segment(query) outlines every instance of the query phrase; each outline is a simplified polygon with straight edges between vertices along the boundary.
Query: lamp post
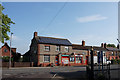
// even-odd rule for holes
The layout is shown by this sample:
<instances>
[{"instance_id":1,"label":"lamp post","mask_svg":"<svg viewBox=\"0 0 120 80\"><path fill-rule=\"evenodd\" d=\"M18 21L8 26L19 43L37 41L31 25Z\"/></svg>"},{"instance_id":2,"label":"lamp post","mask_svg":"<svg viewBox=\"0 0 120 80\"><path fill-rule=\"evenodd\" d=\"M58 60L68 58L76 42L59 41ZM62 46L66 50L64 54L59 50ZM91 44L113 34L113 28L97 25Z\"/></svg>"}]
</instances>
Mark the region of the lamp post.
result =
<instances>
[{"instance_id":1,"label":"lamp post","mask_svg":"<svg viewBox=\"0 0 120 80\"><path fill-rule=\"evenodd\" d=\"M9 68L11 68L11 51L12 53L11 48L12 38L12 34L13 34L11 31L10 42L10 53L9 64Z\"/></svg>"}]
</instances>

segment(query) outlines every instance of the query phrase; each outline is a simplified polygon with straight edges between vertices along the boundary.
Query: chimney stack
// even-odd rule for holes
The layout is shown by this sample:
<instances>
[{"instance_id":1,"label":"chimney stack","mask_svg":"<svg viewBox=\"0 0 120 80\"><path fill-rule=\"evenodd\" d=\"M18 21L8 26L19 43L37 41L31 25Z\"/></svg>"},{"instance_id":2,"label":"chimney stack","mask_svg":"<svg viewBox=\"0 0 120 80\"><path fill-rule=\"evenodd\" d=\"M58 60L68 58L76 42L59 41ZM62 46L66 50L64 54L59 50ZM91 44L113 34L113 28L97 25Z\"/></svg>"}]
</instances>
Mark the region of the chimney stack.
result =
<instances>
[{"instance_id":1,"label":"chimney stack","mask_svg":"<svg viewBox=\"0 0 120 80\"><path fill-rule=\"evenodd\" d=\"M34 32L34 37L38 36L37 35L37 32Z\"/></svg>"},{"instance_id":2,"label":"chimney stack","mask_svg":"<svg viewBox=\"0 0 120 80\"><path fill-rule=\"evenodd\" d=\"M101 42L101 47L104 48L104 44L102 43Z\"/></svg>"},{"instance_id":3,"label":"chimney stack","mask_svg":"<svg viewBox=\"0 0 120 80\"><path fill-rule=\"evenodd\" d=\"M120 45L118 43L117 48L120 49Z\"/></svg>"},{"instance_id":4,"label":"chimney stack","mask_svg":"<svg viewBox=\"0 0 120 80\"><path fill-rule=\"evenodd\" d=\"M86 41L82 40L82 46L85 46L85 42Z\"/></svg>"},{"instance_id":5,"label":"chimney stack","mask_svg":"<svg viewBox=\"0 0 120 80\"><path fill-rule=\"evenodd\" d=\"M104 48L107 48L107 44L105 42L104 44Z\"/></svg>"}]
</instances>

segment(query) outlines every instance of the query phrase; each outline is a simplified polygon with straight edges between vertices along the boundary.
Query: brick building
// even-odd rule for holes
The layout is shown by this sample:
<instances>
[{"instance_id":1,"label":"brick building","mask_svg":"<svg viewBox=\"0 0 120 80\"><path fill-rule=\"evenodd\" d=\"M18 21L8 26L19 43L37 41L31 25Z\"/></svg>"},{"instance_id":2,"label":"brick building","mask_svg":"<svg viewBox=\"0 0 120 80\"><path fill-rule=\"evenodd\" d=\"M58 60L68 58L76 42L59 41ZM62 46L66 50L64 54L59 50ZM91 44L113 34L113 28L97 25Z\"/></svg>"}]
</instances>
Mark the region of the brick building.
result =
<instances>
[{"instance_id":1,"label":"brick building","mask_svg":"<svg viewBox=\"0 0 120 80\"><path fill-rule=\"evenodd\" d=\"M10 48L6 42L1 48L0 50L0 54L3 58L4 57L10 56ZM16 48L11 48L11 54L12 52L11 56L14 56L12 55L16 54Z\"/></svg>"},{"instance_id":2,"label":"brick building","mask_svg":"<svg viewBox=\"0 0 120 80\"><path fill-rule=\"evenodd\" d=\"M34 31L34 36L32 40L31 41L30 49L27 54L29 58L30 62L34 62L34 65L37 66L47 66L53 64L56 66L69 65L84 65L88 64L88 58L89 50L87 49L88 50L84 49L79 49L75 48L76 45L71 43L68 39L56 38L50 37L46 37L38 36L36 31L35 33ZM82 41L82 45L80 45L84 48L85 47L86 49L85 42L86 41Z\"/></svg>"},{"instance_id":3,"label":"brick building","mask_svg":"<svg viewBox=\"0 0 120 80\"><path fill-rule=\"evenodd\" d=\"M108 61L109 60L116 59L120 59L120 49L119 45L116 47L107 47L107 44L105 43L103 44L102 42L101 46L106 49L107 49L106 56Z\"/></svg>"},{"instance_id":4,"label":"brick building","mask_svg":"<svg viewBox=\"0 0 120 80\"><path fill-rule=\"evenodd\" d=\"M98 54L103 52L103 58L107 60L109 57L111 61L111 56L109 55L108 57L108 53L110 54L115 53L116 50L117 50L117 53L119 53L119 50L120 49L112 50L109 48L104 46L107 44L101 44L101 46L100 47L96 46L86 46L85 44L85 40L84 42L83 40L81 45L79 44L72 44L68 39L56 38L50 37L46 37L38 36L36 31L35 33L34 31L34 36L32 40L31 41L30 50L24 55L27 55L27 60L31 62L34 62L34 66L49 66L53 64L53 65L57 66L68 65L72 65L70 66L75 65L73 66L78 65L87 65L89 63L90 59L90 51L93 47L94 53L94 58L98 59ZM99 60L96 60L96 64L97 62Z\"/></svg>"}]
</instances>

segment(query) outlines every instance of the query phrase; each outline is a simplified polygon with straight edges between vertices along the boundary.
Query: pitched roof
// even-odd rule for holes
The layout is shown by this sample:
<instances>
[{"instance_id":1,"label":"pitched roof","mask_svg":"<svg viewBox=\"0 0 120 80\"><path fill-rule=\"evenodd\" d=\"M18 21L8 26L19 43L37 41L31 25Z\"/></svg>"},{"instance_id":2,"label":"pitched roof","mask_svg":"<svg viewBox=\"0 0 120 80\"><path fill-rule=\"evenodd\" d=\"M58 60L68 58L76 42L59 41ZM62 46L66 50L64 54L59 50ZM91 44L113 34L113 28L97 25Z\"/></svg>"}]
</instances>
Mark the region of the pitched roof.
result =
<instances>
[{"instance_id":1,"label":"pitched roof","mask_svg":"<svg viewBox=\"0 0 120 80\"><path fill-rule=\"evenodd\" d=\"M111 47L107 47L106 49L110 51L120 51L120 49Z\"/></svg>"},{"instance_id":2,"label":"pitched roof","mask_svg":"<svg viewBox=\"0 0 120 80\"><path fill-rule=\"evenodd\" d=\"M107 49L101 47L95 46L93 46L93 49L99 51L107 51Z\"/></svg>"},{"instance_id":3,"label":"pitched roof","mask_svg":"<svg viewBox=\"0 0 120 80\"><path fill-rule=\"evenodd\" d=\"M48 37L37 36L35 37L37 41L37 43L50 44L61 45L65 45L72 46L71 42L67 39L58 38Z\"/></svg>"},{"instance_id":4,"label":"pitched roof","mask_svg":"<svg viewBox=\"0 0 120 80\"><path fill-rule=\"evenodd\" d=\"M2 49L5 45L9 50L10 52L10 48L8 44L6 43L0 48ZM11 48L12 53L14 53L12 49Z\"/></svg>"},{"instance_id":5,"label":"pitched roof","mask_svg":"<svg viewBox=\"0 0 120 80\"><path fill-rule=\"evenodd\" d=\"M76 44L72 44L72 48L78 50L91 50L92 46L84 46Z\"/></svg>"},{"instance_id":6,"label":"pitched roof","mask_svg":"<svg viewBox=\"0 0 120 80\"><path fill-rule=\"evenodd\" d=\"M73 49L82 50L91 50L92 48L92 46L84 46L76 44L74 44L72 45ZM102 51L107 51L107 49L101 47L93 46L93 50Z\"/></svg>"}]
</instances>

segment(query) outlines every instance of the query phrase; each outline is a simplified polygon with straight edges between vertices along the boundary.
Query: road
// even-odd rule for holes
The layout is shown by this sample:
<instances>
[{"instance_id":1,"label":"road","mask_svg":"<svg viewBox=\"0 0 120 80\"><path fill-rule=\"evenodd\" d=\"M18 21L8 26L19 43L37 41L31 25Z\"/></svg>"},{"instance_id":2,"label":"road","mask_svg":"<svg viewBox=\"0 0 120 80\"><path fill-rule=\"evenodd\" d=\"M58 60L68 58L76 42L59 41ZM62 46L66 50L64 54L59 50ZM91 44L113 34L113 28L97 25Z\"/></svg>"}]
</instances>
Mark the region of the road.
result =
<instances>
[{"instance_id":1,"label":"road","mask_svg":"<svg viewBox=\"0 0 120 80\"><path fill-rule=\"evenodd\" d=\"M44 78L49 79L59 79L57 78L62 79L66 79L70 78L68 79L74 79L72 78L77 79L83 78L82 79L84 78L85 80L86 76L86 67L76 67L70 66L66 66L64 67L40 67L26 68L13 68L9 69L5 68L3 69L2 74L3 79L5 78L10 79L10 78L18 80L18 78L23 80L23 79L27 78L27 79L31 78L32 80L34 79L36 80L36 78L38 79L42 78L46 79Z\"/></svg>"},{"instance_id":2,"label":"road","mask_svg":"<svg viewBox=\"0 0 120 80\"><path fill-rule=\"evenodd\" d=\"M30 80L28 79L32 80L30 79L34 80L35 78L35 80L39 79L37 80L43 79L41 80L46 79L51 79L49 80L58 79L68 79L66 80L75 79L73 80L85 79L83 80L87 79L86 72L86 67L78 66L79 67L69 66L62 67L58 66L60 67L33 67L29 68L31 67L27 68L13 68L9 69L5 68L2 69L2 74L3 80L10 80L10 78L12 78L11 80L18 80L22 79L23 80L23 79L27 80L25 79ZM110 69L110 75L111 79L113 79L120 80L120 65L111 65L110 67L111 71Z\"/></svg>"}]
</instances>

